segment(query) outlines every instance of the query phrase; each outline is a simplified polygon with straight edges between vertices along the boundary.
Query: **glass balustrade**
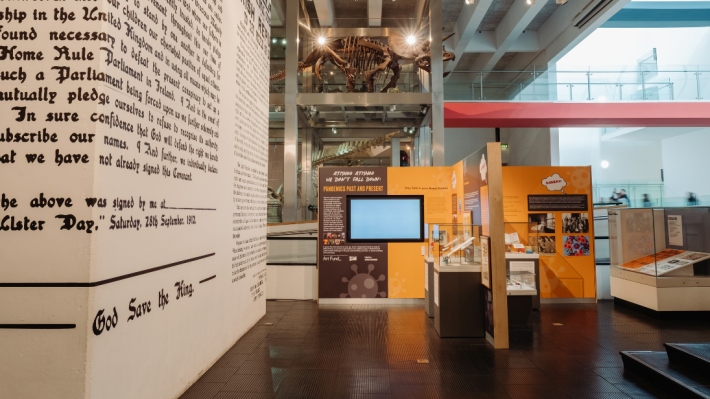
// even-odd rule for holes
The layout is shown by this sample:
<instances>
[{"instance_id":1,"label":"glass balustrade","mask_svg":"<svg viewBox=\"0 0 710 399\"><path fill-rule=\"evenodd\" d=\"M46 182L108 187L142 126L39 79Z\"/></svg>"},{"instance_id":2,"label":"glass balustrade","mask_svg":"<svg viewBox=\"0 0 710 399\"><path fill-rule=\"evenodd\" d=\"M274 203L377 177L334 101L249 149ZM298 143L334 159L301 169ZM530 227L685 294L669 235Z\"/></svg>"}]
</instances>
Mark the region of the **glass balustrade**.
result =
<instances>
[{"instance_id":1,"label":"glass balustrade","mask_svg":"<svg viewBox=\"0 0 710 399\"><path fill-rule=\"evenodd\" d=\"M630 70L596 67L592 70L556 71L480 71L452 72L444 81L445 101L567 101L571 102L672 101L710 101L710 66L668 66L652 71ZM330 66L323 69L322 82L309 72L298 74L298 93L348 93L345 76L339 69ZM406 65L395 88L389 89L389 92L425 92L429 84L429 75L411 72L413 65ZM270 82L270 93L284 93L285 81ZM356 80L355 92L367 92L367 86L360 80ZM385 84L384 73L375 85L375 92L379 92ZM420 82L423 77L427 82Z\"/></svg>"},{"instance_id":2,"label":"glass balustrade","mask_svg":"<svg viewBox=\"0 0 710 399\"><path fill-rule=\"evenodd\" d=\"M481 71L453 72L445 79L445 101L567 101L574 102L667 101L710 101L710 66L669 66L650 71L598 68L588 70L554 71Z\"/></svg>"},{"instance_id":3,"label":"glass balustrade","mask_svg":"<svg viewBox=\"0 0 710 399\"><path fill-rule=\"evenodd\" d=\"M657 207L710 206L710 195L701 195L693 194L693 198L689 198L689 193L675 193L666 191L666 189L663 182L640 182L615 182L593 183L594 201L595 205L602 205L606 204L613 205L617 203L621 205L625 205L631 208ZM623 191L626 197L619 198L618 194ZM618 192L614 197L614 191Z\"/></svg>"}]
</instances>

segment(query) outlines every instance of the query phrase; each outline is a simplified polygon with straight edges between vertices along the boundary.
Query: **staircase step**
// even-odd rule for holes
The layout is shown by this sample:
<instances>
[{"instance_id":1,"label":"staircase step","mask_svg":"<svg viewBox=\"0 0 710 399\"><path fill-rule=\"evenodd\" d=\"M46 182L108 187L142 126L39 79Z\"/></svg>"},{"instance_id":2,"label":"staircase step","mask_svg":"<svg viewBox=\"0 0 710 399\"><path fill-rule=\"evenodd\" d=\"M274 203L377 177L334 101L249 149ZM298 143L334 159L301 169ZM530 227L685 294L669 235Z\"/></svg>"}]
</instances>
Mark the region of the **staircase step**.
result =
<instances>
[{"instance_id":1,"label":"staircase step","mask_svg":"<svg viewBox=\"0 0 710 399\"><path fill-rule=\"evenodd\" d=\"M698 373L694 370L690 369L671 363L666 352L635 351L623 351L621 354L624 365L624 367L638 374L650 382L665 390L675 398L693 398L710 399L710 375Z\"/></svg>"},{"instance_id":2,"label":"staircase step","mask_svg":"<svg viewBox=\"0 0 710 399\"><path fill-rule=\"evenodd\" d=\"M673 363L706 375L710 375L710 343L698 343L682 344L666 343L665 345L668 356L671 362Z\"/></svg>"}]
</instances>

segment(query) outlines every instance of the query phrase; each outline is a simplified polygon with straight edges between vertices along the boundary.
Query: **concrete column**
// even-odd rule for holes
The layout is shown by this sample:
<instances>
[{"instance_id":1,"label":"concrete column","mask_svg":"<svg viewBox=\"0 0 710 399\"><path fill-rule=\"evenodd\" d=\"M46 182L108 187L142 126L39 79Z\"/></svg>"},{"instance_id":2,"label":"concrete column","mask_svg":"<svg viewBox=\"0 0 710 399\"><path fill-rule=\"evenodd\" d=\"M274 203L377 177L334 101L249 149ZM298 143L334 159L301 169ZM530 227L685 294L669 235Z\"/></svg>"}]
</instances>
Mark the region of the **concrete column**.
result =
<instances>
[{"instance_id":1,"label":"concrete column","mask_svg":"<svg viewBox=\"0 0 710 399\"><path fill-rule=\"evenodd\" d=\"M285 109L284 132L284 206L282 212L283 222L292 222L297 221L297 167L298 121L296 98L298 90L298 44L297 40L299 32L298 15L299 5L298 1L289 1L286 6L286 20L284 24L286 33L285 85Z\"/></svg>"},{"instance_id":2,"label":"concrete column","mask_svg":"<svg viewBox=\"0 0 710 399\"><path fill-rule=\"evenodd\" d=\"M313 93L313 83L318 80L314 78L313 67L305 69L301 72L302 80L303 86L302 84L301 92L306 93ZM315 41L308 35L304 35L300 40L298 47L301 50L302 54L308 54L314 49L314 45Z\"/></svg>"},{"instance_id":3,"label":"concrete column","mask_svg":"<svg viewBox=\"0 0 710 399\"><path fill-rule=\"evenodd\" d=\"M551 166L560 166L560 155L559 132L559 128L550 128L550 150Z\"/></svg>"},{"instance_id":4,"label":"concrete column","mask_svg":"<svg viewBox=\"0 0 710 399\"><path fill-rule=\"evenodd\" d=\"M432 142L433 166L445 166L444 114L443 60L442 37L442 0L430 0L430 33L432 41L431 44L431 68L432 74L431 78L432 108L432 128L431 132L432 138Z\"/></svg>"},{"instance_id":5,"label":"concrete column","mask_svg":"<svg viewBox=\"0 0 710 399\"><path fill-rule=\"evenodd\" d=\"M421 127L419 131L420 131L419 144L420 151L419 152L419 160L420 166L432 166L432 159L431 136L431 130L428 126L426 127Z\"/></svg>"},{"instance_id":6,"label":"concrete column","mask_svg":"<svg viewBox=\"0 0 710 399\"><path fill-rule=\"evenodd\" d=\"M412 148L413 152L413 156L412 165L415 166L420 166L420 152L419 139L419 135L418 135L414 138Z\"/></svg>"},{"instance_id":7,"label":"concrete column","mask_svg":"<svg viewBox=\"0 0 710 399\"><path fill-rule=\"evenodd\" d=\"M301 171L300 175L301 185L301 196L300 201L301 215L299 215L299 219L304 220L312 220L311 210L309 212L308 207L311 203L312 195L311 172L311 164L313 149L313 128L307 128L302 130L303 136L301 142Z\"/></svg>"},{"instance_id":8,"label":"concrete column","mask_svg":"<svg viewBox=\"0 0 710 399\"><path fill-rule=\"evenodd\" d=\"M400 147L400 138L392 138L391 141L391 150L392 154L391 159L391 166L394 167L400 167L400 157L399 153Z\"/></svg>"}]
</instances>

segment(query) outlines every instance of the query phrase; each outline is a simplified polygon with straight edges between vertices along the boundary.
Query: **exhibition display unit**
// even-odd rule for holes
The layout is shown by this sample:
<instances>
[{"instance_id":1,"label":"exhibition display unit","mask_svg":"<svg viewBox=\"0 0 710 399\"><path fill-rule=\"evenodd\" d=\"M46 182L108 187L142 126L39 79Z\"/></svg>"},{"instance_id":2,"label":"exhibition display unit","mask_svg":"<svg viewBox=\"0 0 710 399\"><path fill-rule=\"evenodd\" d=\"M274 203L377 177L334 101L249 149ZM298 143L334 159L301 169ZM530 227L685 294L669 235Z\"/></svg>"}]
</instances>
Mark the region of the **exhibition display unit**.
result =
<instances>
[{"instance_id":1,"label":"exhibition display unit","mask_svg":"<svg viewBox=\"0 0 710 399\"><path fill-rule=\"evenodd\" d=\"M437 266L457 266L480 265L481 251L481 226L468 224L436 224L433 230L434 239L438 241L434 248L434 261Z\"/></svg>"},{"instance_id":2,"label":"exhibition display unit","mask_svg":"<svg viewBox=\"0 0 710 399\"><path fill-rule=\"evenodd\" d=\"M608 211L611 269L611 294L619 302L633 304L654 312L660 316L662 312L710 311L710 208L702 207L679 208L637 209L614 209Z\"/></svg>"},{"instance_id":3,"label":"exhibition display unit","mask_svg":"<svg viewBox=\"0 0 710 399\"><path fill-rule=\"evenodd\" d=\"M591 167L563 167L559 166L529 167L505 166L503 170L503 184L505 199L505 210L506 258L510 264L509 271L519 273L523 270L532 270L532 264L523 262L535 262L535 285L536 295L533 299L533 308L539 308L539 303L596 303L596 271L592 197L593 193ZM519 287L530 286L523 281L532 281L522 276L513 276L512 286ZM518 289L511 287L510 293ZM519 262L525 265L522 270Z\"/></svg>"},{"instance_id":4,"label":"exhibition display unit","mask_svg":"<svg viewBox=\"0 0 710 399\"><path fill-rule=\"evenodd\" d=\"M481 226L466 224L438 224L433 226L432 235L435 241L433 261L433 280L434 326L440 337L484 337L484 311L481 278L482 269L481 264Z\"/></svg>"},{"instance_id":5,"label":"exhibition display unit","mask_svg":"<svg viewBox=\"0 0 710 399\"><path fill-rule=\"evenodd\" d=\"M452 167L432 167L406 168L396 167L320 168L318 184L318 278L318 296L320 304L359 303L407 303L424 298L428 316L435 318L437 329L442 336L483 336L484 320L491 320L489 335L497 347L507 347L505 240L503 221L500 145L491 143ZM481 263L486 263L487 271L482 273ZM482 284L481 275L486 274L486 285Z\"/></svg>"}]
</instances>

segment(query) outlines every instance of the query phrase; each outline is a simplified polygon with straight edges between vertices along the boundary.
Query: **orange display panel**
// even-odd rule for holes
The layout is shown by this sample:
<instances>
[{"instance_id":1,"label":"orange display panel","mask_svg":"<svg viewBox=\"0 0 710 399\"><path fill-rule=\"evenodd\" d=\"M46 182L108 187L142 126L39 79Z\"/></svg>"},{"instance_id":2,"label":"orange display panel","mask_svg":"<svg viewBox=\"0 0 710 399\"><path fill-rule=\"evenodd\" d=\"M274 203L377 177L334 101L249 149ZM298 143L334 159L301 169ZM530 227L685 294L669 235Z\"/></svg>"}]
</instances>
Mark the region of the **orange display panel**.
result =
<instances>
[{"instance_id":1,"label":"orange display panel","mask_svg":"<svg viewBox=\"0 0 710 399\"><path fill-rule=\"evenodd\" d=\"M591 167L550 167L503 167L504 220L508 223L519 223L511 226L506 226L506 233L517 232L522 243L527 236L529 246L540 249L540 293L542 298L596 298L596 280L593 211L593 196L591 180ZM565 247L565 243L571 240L581 248ZM533 223L532 230L522 227L527 223ZM532 240L527 235L535 233Z\"/></svg>"}]
</instances>

